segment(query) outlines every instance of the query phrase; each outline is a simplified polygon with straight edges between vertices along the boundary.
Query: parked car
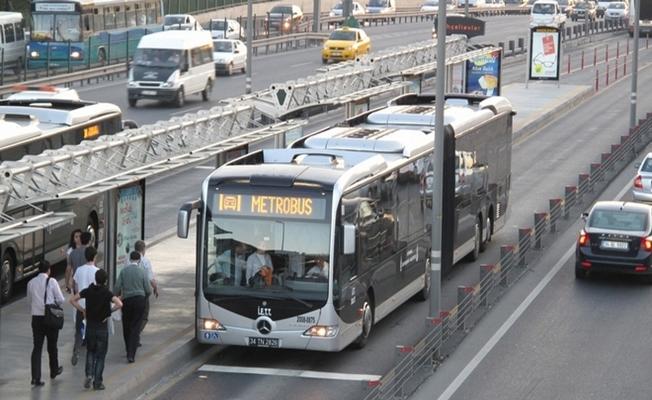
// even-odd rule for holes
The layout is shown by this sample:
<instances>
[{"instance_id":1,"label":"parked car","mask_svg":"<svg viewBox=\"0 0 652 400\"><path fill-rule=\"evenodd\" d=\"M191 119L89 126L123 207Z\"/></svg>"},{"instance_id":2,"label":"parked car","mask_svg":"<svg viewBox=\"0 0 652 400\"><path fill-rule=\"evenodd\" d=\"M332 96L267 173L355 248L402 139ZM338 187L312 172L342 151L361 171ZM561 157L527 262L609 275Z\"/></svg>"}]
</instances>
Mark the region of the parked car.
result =
<instances>
[{"instance_id":1,"label":"parked car","mask_svg":"<svg viewBox=\"0 0 652 400\"><path fill-rule=\"evenodd\" d=\"M632 202L612 201L599 201L594 205L589 213L582 214L585 224L579 235L576 248L576 255L575 272L576 278L581 279L594 271L601 271L652 276L652 205Z\"/></svg>"},{"instance_id":2,"label":"parked car","mask_svg":"<svg viewBox=\"0 0 652 400\"><path fill-rule=\"evenodd\" d=\"M237 40L245 38L245 33L243 28L236 20L230 19L211 19L209 23L209 28L211 35L214 39L233 39Z\"/></svg>"},{"instance_id":3,"label":"parked car","mask_svg":"<svg viewBox=\"0 0 652 400\"><path fill-rule=\"evenodd\" d=\"M637 169L637 175L634 180L632 191L634 200L637 201L652 202L652 151L645 156L645 157Z\"/></svg>"},{"instance_id":4,"label":"parked car","mask_svg":"<svg viewBox=\"0 0 652 400\"><path fill-rule=\"evenodd\" d=\"M556 0L537 0L533 5L531 9L530 23L530 27L539 26L550 26L560 28L564 27L566 20L566 15L562 13L559 5Z\"/></svg>"},{"instance_id":5,"label":"parked car","mask_svg":"<svg viewBox=\"0 0 652 400\"><path fill-rule=\"evenodd\" d=\"M215 69L216 73L224 73L231 76L235 70L241 70L243 74L246 72L247 54L247 48L245 44L239 40L223 39L213 40L213 58L215 65Z\"/></svg>"},{"instance_id":6,"label":"parked car","mask_svg":"<svg viewBox=\"0 0 652 400\"><path fill-rule=\"evenodd\" d=\"M339 2L333 6L328 15L332 17L339 16L343 16L343 3ZM350 15L363 15L367 12L364 7L361 3L357 2L353 2L353 8Z\"/></svg>"},{"instance_id":7,"label":"parked car","mask_svg":"<svg viewBox=\"0 0 652 400\"><path fill-rule=\"evenodd\" d=\"M203 30L202 26L198 22L192 15L186 14L168 14L170 15L165 15L163 25L163 30Z\"/></svg>"},{"instance_id":8,"label":"parked car","mask_svg":"<svg viewBox=\"0 0 652 400\"><path fill-rule=\"evenodd\" d=\"M437 0L426 0L423 4L420 9L421 12L436 12L438 11L438 7L439 1ZM447 10L451 10L456 9L456 2L453 0L446 0L446 8Z\"/></svg>"},{"instance_id":9,"label":"parked car","mask_svg":"<svg viewBox=\"0 0 652 400\"><path fill-rule=\"evenodd\" d=\"M616 21L623 20L629 15L629 11L627 3L621 1L619 2L611 2L606 9L604 17L605 17L605 21Z\"/></svg>"},{"instance_id":10,"label":"parked car","mask_svg":"<svg viewBox=\"0 0 652 400\"><path fill-rule=\"evenodd\" d=\"M303 13L300 7L296 5L282 4L280 5L272 6L266 17L265 21L268 31L285 32L289 32L294 30L298 30L299 26L303 19Z\"/></svg>"},{"instance_id":11,"label":"parked car","mask_svg":"<svg viewBox=\"0 0 652 400\"><path fill-rule=\"evenodd\" d=\"M364 54L369 54L371 47L371 40L362 29L354 28L344 27L336 30L331 33L328 39L324 44L322 51L322 63L326 64L330 61L350 60Z\"/></svg>"},{"instance_id":12,"label":"parked car","mask_svg":"<svg viewBox=\"0 0 652 400\"><path fill-rule=\"evenodd\" d=\"M573 9L571 16L572 21L577 21L581 19L584 20L595 21L597 18L597 13L595 3L591 2L581 2L577 3Z\"/></svg>"}]
</instances>

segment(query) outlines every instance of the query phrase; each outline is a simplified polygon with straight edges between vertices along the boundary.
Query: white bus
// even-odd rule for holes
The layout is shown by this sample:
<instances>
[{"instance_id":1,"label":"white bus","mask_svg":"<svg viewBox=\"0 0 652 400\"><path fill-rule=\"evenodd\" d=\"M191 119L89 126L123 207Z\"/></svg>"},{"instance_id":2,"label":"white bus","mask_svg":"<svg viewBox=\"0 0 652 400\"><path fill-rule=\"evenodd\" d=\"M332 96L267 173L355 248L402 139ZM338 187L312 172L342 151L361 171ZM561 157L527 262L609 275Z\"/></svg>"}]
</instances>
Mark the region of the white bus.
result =
<instances>
[{"instance_id":1,"label":"white bus","mask_svg":"<svg viewBox=\"0 0 652 400\"><path fill-rule=\"evenodd\" d=\"M0 61L4 64L3 68L9 65L13 67L15 73L19 73L24 65L25 49L27 43L25 37L24 19L21 13L13 12L0 12Z\"/></svg>"},{"instance_id":2,"label":"white bus","mask_svg":"<svg viewBox=\"0 0 652 400\"><path fill-rule=\"evenodd\" d=\"M25 156L41 154L44 150L60 148L65 145L72 145L104 135L120 132L123 128L122 114L120 108L112 104L83 101L75 98L76 94L72 94L67 90L59 91L55 88L33 88L39 90L28 90L5 100L0 100L0 162L9 162L19 160ZM66 259L63 251L67 247L71 227L66 226L49 230L43 229L19 238L3 242L0 246L0 304L10 300L15 283L35 275L41 262L45 259L53 265ZM103 219L101 201L98 196L92 196L81 201L62 199L40 202L10 210L0 216L0 223L22 220L39 213L39 209L49 211L73 211L76 215L74 227L90 231L93 236L93 243L96 247L98 239L96 234Z\"/></svg>"},{"instance_id":3,"label":"white bus","mask_svg":"<svg viewBox=\"0 0 652 400\"><path fill-rule=\"evenodd\" d=\"M267 149L254 152L219 167L203 182L200 200L182 205L178 219L178 236L187 237L191 209L198 209L197 255L196 337L200 343L325 351L339 351L349 345L364 346L375 324L414 295L424 300L429 296L430 238L434 96L407 95L395 99L393 105L370 111L344 123L301 138L286 149ZM504 97L447 96L446 129L455 139L455 167L450 157L448 180L454 205L449 229L455 239L449 255L455 262L465 256L474 260L504 222L508 201L511 162L512 106Z\"/></svg>"}]
</instances>

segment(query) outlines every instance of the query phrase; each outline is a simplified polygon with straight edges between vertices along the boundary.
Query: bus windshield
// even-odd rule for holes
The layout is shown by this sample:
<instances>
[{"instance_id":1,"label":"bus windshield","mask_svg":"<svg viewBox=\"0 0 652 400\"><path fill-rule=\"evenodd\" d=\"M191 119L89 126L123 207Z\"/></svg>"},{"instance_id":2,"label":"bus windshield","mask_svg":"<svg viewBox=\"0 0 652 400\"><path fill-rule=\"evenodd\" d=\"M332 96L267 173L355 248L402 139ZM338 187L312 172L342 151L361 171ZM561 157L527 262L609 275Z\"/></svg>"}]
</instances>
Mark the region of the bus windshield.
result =
<instances>
[{"instance_id":1,"label":"bus windshield","mask_svg":"<svg viewBox=\"0 0 652 400\"><path fill-rule=\"evenodd\" d=\"M281 196L238 194L221 197L216 195L209 208L206 235L206 262L203 268L203 287L206 298L210 300L233 296L260 297L292 300L304 303L324 302L328 296L330 228L326 198L293 195ZM268 213L277 213L272 218L260 216ZM242 207L237 213L231 207Z\"/></svg>"},{"instance_id":2,"label":"bus windshield","mask_svg":"<svg viewBox=\"0 0 652 400\"><path fill-rule=\"evenodd\" d=\"M77 42L81 41L81 22L80 15L71 13L65 14L39 13L34 13L32 19L33 23L32 25L31 40L40 41L66 41Z\"/></svg>"}]
</instances>

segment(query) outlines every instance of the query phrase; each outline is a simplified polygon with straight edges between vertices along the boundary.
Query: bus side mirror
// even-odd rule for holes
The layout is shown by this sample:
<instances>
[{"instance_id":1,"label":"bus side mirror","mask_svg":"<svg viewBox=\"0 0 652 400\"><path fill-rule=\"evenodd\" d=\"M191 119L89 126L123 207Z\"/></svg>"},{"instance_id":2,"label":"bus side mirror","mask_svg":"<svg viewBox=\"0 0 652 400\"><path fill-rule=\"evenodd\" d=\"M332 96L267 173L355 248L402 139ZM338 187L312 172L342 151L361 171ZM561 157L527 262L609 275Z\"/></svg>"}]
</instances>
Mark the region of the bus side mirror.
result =
<instances>
[{"instance_id":1,"label":"bus side mirror","mask_svg":"<svg viewBox=\"0 0 652 400\"><path fill-rule=\"evenodd\" d=\"M345 224L343 227L343 253L346 255L350 255L355 254L356 232L355 225L349 224Z\"/></svg>"},{"instance_id":2,"label":"bus side mirror","mask_svg":"<svg viewBox=\"0 0 652 400\"><path fill-rule=\"evenodd\" d=\"M201 200L194 200L196 201L187 202L183 204L180 208L178 213L177 224L177 236L184 239L188 237L190 218L193 209L201 210L202 204Z\"/></svg>"}]
</instances>

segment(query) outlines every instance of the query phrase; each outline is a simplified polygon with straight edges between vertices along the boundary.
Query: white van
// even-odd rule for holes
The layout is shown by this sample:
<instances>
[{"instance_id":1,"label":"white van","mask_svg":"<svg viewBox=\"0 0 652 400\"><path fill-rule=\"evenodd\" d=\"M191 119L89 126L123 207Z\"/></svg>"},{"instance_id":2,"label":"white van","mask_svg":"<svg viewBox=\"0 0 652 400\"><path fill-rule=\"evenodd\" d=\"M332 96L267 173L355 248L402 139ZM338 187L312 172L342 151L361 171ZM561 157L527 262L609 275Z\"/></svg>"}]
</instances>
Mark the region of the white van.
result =
<instances>
[{"instance_id":1,"label":"white van","mask_svg":"<svg viewBox=\"0 0 652 400\"><path fill-rule=\"evenodd\" d=\"M543 26L550 26L563 29L567 18L565 12L562 12L557 0L538 0L532 5L530 20L530 27Z\"/></svg>"},{"instance_id":2,"label":"white van","mask_svg":"<svg viewBox=\"0 0 652 400\"><path fill-rule=\"evenodd\" d=\"M396 0L369 0L366 10L368 14L374 14L395 13L396 11Z\"/></svg>"},{"instance_id":3,"label":"white van","mask_svg":"<svg viewBox=\"0 0 652 400\"><path fill-rule=\"evenodd\" d=\"M185 103L185 97L192 94L201 93L204 102L209 100L215 80L215 70L213 58L213 42L209 31L182 31L173 30L153 33L142 37L137 47L129 73L128 86L128 102L131 107L136 106L137 101L141 99L153 99L172 102L178 107L182 107Z\"/></svg>"},{"instance_id":4,"label":"white van","mask_svg":"<svg viewBox=\"0 0 652 400\"><path fill-rule=\"evenodd\" d=\"M22 14L15 12L0 12L0 58L2 57L1 53L4 53L4 59L5 69L8 65L14 68L15 73L19 73L22 69L24 62L25 48L27 43L25 38L24 21Z\"/></svg>"},{"instance_id":5,"label":"white van","mask_svg":"<svg viewBox=\"0 0 652 400\"><path fill-rule=\"evenodd\" d=\"M163 26L163 30L203 30L203 28L193 16L189 14L169 14L164 16Z\"/></svg>"}]
</instances>

